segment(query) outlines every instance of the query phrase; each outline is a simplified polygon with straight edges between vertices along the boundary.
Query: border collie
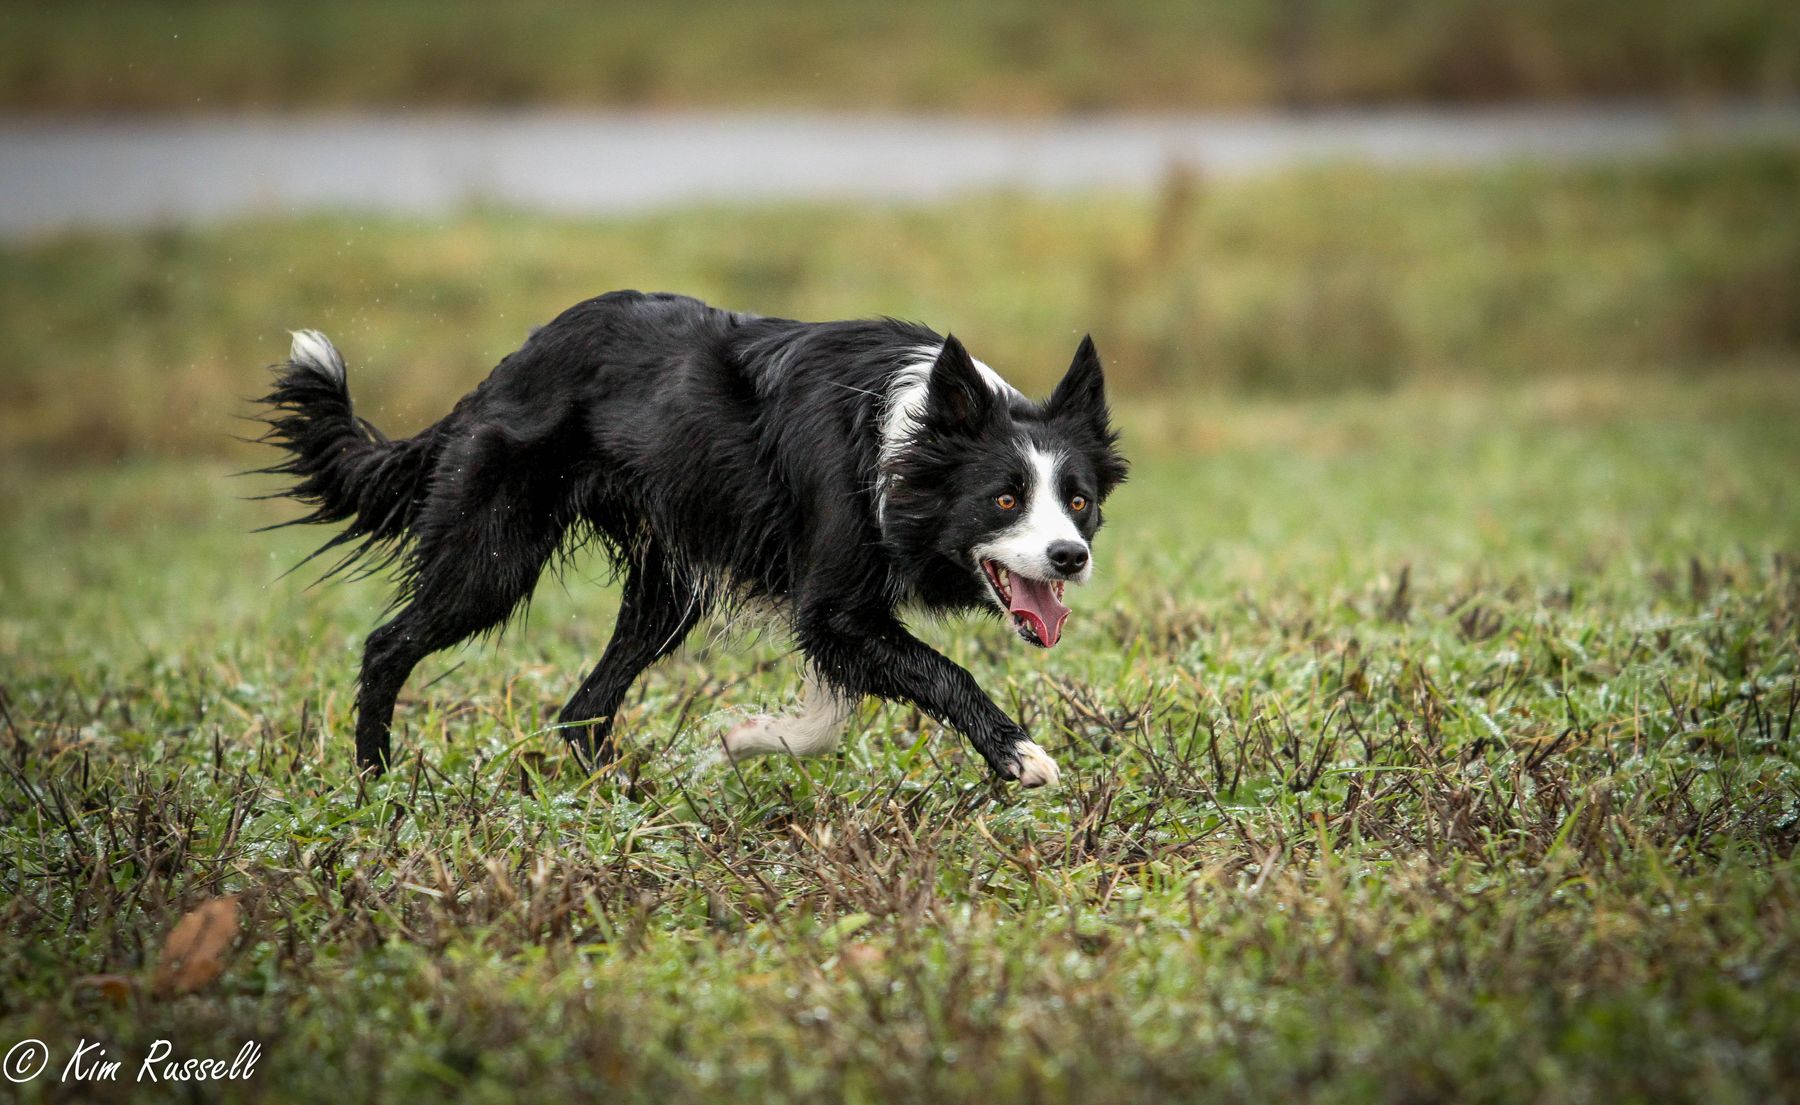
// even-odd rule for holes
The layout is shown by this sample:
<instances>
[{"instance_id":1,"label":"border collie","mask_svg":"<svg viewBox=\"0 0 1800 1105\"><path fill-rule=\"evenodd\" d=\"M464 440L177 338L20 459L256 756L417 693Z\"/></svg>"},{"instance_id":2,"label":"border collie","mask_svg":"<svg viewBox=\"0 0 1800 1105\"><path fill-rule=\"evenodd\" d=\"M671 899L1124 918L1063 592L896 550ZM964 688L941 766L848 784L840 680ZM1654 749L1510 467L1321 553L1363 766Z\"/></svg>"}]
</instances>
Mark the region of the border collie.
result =
<instances>
[{"instance_id":1,"label":"border collie","mask_svg":"<svg viewBox=\"0 0 1800 1105\"><path fill-rule=\"evenodd\" d=\"M503 626L528 600L545 566L584 537L598 538L624 583L616 628L599 661L559 714L581 762L597 767L614 757L613 720L634 680L720 605L752 600L775 608L807 662L803 706L791 716L751 718L724 734L724 752L734 760L763 753L820 754L835 747L857 701L867 694L910 704L965 734L996 775L1031 788L1057 782L1057 765L960 667L907 632L899 613L986 610L1006 619L1028 645L1054 647L1064 632L1064 584L1088 581L1102 503L1127 474L1104 396L1102 366L1088 338L1047 402L1031 402L949 337L895 319L808 323L719 310L686 296L618 291L579 303L533 334L443 419L409 440L391 441L352 411L342 356L320 332L300 331L265 403L268 441L288 454L265 472L294 478L283 494L314 508L291 522L344 524L318 552L343 550L328 576L357 563L372 572L398 561L398 592L387 620L365 641L357 701L357 766L379 773L388 764L392 713L402 684L424 656Z\"/></svg>"}]
</instances>

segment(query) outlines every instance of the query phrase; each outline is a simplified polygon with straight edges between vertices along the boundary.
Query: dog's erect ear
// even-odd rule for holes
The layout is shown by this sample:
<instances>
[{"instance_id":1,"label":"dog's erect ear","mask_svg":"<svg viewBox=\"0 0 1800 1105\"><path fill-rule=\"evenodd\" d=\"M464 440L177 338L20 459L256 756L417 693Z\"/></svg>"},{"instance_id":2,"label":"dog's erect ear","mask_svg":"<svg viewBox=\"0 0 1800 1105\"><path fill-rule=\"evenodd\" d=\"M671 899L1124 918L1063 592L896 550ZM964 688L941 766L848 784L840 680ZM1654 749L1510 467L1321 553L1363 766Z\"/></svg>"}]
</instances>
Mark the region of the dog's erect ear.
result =
<instances>
[{"instance_id":1,"label":"dog's erect ear","mask_svg":"<svg viewBox=\"0 0 1800 1105\"><path fill-rule=\"evenodd\" d=\"M1046 411L1051 418L1069 417L1084 419L1104 428L1109 417L1105 396L1103 370L1094 344L1090 335L1084 337L1065 376L1057 386L1047 404Z\"/></svg>"},{"instance_id":2,"label":"dog's erect ear","mask_svg":"<svg viewBox=\"0 0 1800 1105\"><path fill-rule=\"evenodd\" d=\"M1092 456L1098 481L1100 498L1106 497L1126 476L1129 465L1116 448L1120 436L1112 427L1105 392L1102 366L1091 336L1085 336L1068 371L1046 404L1046 413L1050 418L1067 420L1092 435L1094 446Z\"/></svg>"},{"instance_id":3,"label":"dog's erect ear","mask_svg":"<svg viewBox=\"0 0 1800 1105\"><path fill-rule=\"evenodd\" d=\"M999 407L997 398L988 386L962 343L952 335L947 337L929 376L927 410L930 421L941 429L979 429L995 417Z\"/></svg>"}]
</instances>

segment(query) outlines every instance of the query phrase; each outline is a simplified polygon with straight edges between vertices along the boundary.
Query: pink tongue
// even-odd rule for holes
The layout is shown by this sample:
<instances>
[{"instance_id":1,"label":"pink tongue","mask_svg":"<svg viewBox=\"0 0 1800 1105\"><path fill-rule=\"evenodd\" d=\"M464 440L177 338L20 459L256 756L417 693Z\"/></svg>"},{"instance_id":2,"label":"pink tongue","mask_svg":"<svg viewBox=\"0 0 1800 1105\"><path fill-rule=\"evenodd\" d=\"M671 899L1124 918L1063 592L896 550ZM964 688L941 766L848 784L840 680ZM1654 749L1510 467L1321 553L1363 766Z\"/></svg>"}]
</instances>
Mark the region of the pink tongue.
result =
<instances>
[{"instance_id":1,"label":"pink tongue","mask_svg":"<svg viewBox=\"0 0 1800 1105\"><path fill-rule=\"evenodd\" d=\"M1016 618L1024 618L1030 621L1039 641L1046 647L1053 647L1059 639L1062 626L1070 611L1058 599L1051 583L1026 578L1015 574L1012 578L1012 591L1010 611Z\"/></svg>"}]
</instances>

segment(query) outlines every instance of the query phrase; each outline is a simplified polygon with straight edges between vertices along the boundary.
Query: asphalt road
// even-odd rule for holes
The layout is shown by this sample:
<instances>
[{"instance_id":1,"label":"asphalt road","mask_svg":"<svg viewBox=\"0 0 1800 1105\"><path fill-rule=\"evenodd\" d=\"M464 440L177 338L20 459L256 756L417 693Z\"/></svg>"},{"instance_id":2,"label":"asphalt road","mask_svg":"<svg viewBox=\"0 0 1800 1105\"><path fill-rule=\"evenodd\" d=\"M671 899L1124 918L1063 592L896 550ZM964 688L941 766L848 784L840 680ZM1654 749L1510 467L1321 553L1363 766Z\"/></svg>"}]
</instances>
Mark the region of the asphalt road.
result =
<instances>
[{"instance_id":1,"label":"asphalt road","mask_svg":"<svg viewBox=\"0 0 1800 1105\"><path fill-rule=\"evenodd\" d=\"M1649 156L1674 148L1750 141L1800 143L1800 103L1679 110L1642 104L1493 110L1364 110L1290 114L1095 117L1033 121L882 116L565 113L409 114L85 120L0 119L0 236L16 239L68 227L128 227L331 209L432 216L479 204L574 213L621 213L692 203L831 199L923 203L970 191L1021 190L1045 192L1144 188L1179 164L1209 174L1238 175L1309 163L1454 165L1522 160L1572 161Z\"/></svg>"}]
</instances>

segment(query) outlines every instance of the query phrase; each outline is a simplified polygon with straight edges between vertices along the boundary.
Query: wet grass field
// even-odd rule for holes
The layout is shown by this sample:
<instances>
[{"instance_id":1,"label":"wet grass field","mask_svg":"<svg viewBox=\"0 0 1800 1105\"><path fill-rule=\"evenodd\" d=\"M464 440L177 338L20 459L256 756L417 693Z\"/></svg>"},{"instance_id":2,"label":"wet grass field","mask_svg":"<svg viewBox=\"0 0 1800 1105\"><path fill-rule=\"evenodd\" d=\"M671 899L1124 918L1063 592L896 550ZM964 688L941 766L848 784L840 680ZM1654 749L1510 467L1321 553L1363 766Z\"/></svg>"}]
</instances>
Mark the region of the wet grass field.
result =
<instances>
[{"instance_id":1,"label":"wet grass field","mask_svg":"<svg viewBox=\"0 0 1800 1105\"><path fill-rule=\"evenodd\" d=\"M3 257L12 394L9 453L0 469L0 1043L37 1037L52 1046L54 1073L82 1038L125 1060L127 1083L153 1039L182 1057L264 1049L252 1080L208 1086L202 1096L312 1100L1772 1101L1800 1083L1800 377L1784 333L1758 314L1714 344L1599 339L1594 304L1682 302L1668 275L1782 249L1766 161L1744 181L1673 170L1618 187L1663 201L1634 208L1602 198L1574 203L1591 176L1555 177L1521 209L1565 213L1558 258L1581 269L1580 233L1641 224L1682 243L1687 269L1645 246L1613 284L1542 282L1537 328L1489 319L1493 363L1408 359L1422 337L1388 347L1393 376L1281 388L1219 382L1166 388L1151 372L1152 321L1117 330L1129 481L1109 504L1095 585L1076 593L1058 650L1025 650L997 623L926 624L926 637L975 672L1062 765L1063 786L1047 793L994 786L958 736L897 705L865 703L839 754L818 761L711 762L718 733L797 691L797 667L781 634L749 623L707 627L638 685L620 727L627 757L615 772L586 779L546 723L602 647L616 598L597 561L545 579L529 615L497 645L469 647L423 664L401 700L391 776L360 783L350 771L351 680L364 634L378 621L380 580L308 588L306 573L283 576L321 534L251 529L293 515L282 503L246 501L255 451L220 441L279 353L282 325L324 324L351 356L351 386L378 423L404 433L446 407L535 308L602 289L559 233L572 225L480 213L452 226L352 231L353 221L60 241L12 248ZM1039 286L1067 318L1056 265L985 267L1022 297L944 305L975 275L924 277L896 253L886 279L911 282L888 308L953 325L1038 384L1058 368L1024 354L1068 342L1031 325ZM1201 223L1236 244L1226 288L1261 258L1272 289L1310 255L1267 222ZM1392 186L1446 219L1480 209L1496 178L1405 178ZM960 221L991 261L995 242L1035 242L1052 257L1065 223ZM192 947L174 970L171 933L199 907L238 927ZM766 299L782 309L824 301L830 280L813 268ZM18 1087L25 1100L87 1100L108 1092L48 1075ZM750 262L676 250L652 276ZM569 232L680 240L673 220ZM1128 239L1156 204L1087 213ZM1320 347L1341 330L1274 327L1270 339ZM840 229L884 216L751 217ZM1568 361L1542 371L1522 351L1568 341ZM140 298L96 289L133 264ZM1406 306L1404 332L1442 329ZM264 271L248 291L219 272Z\"/></svg>"}]
</instances>

